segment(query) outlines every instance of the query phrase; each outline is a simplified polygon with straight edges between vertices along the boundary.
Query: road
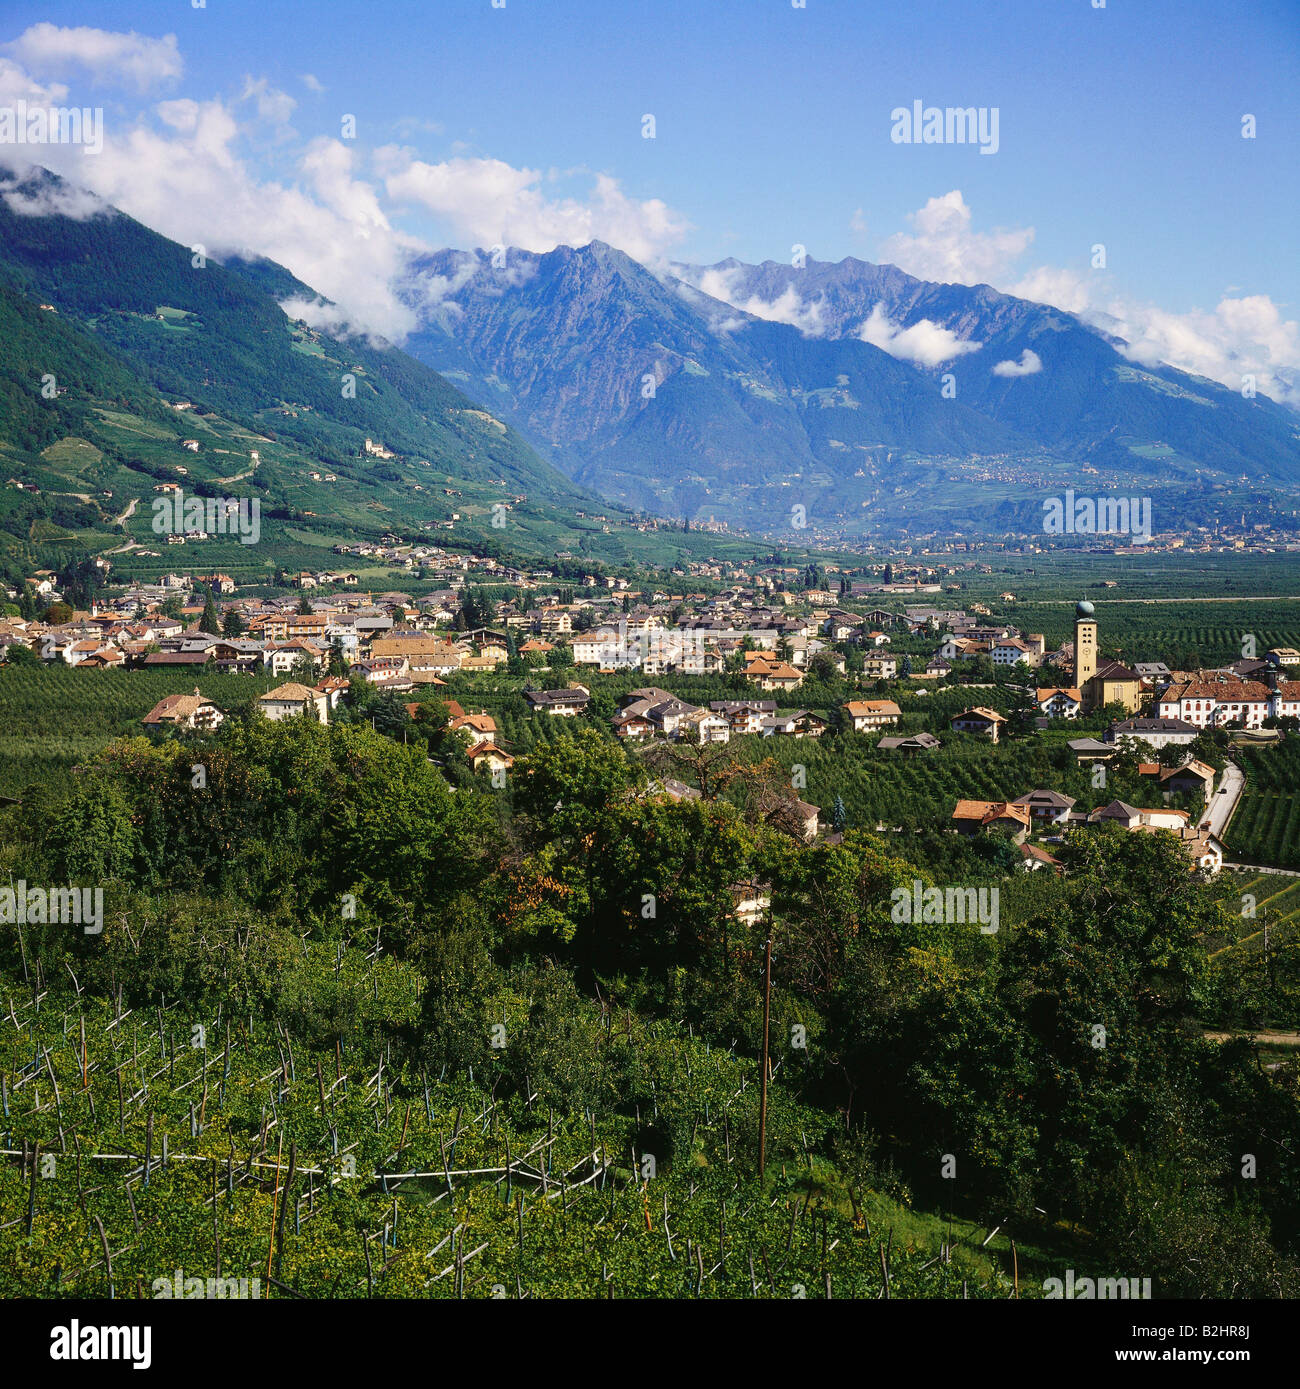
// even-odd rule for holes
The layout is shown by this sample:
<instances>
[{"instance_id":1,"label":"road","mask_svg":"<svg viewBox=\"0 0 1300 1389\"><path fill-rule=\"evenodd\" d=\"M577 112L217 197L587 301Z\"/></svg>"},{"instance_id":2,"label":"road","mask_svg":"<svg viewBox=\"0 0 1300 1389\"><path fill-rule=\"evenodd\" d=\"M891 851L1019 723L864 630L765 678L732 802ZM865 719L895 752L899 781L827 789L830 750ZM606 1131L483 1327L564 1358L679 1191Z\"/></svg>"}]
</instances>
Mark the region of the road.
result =
<instances>
[{"instance_id":1,"label":"road","mask_svg":"<svg viewBox=\"0 0 1300 1389\"><path fill-rule=\"evenodd\" d=\"M138 505L138 499L132 499L128 505L115 519L115 524L124 524L130 517L134 515Z\"/></svg>"},{"instance_id":2,"label":"road","mask_svg":"<svg viewBox=\"0 0 1300 1389\"><path fill-rule=\"evenodd\" d=\"M1210 603L1233 603L1267 601L1300 601L1300 595L1259 595L1242 593L1237 595L1225 596L1111 599L1100 598L1091 600L1098 606Z\"/></svg>"},{"instance_id":3,"label":"road","mask_svg":"<svg viewBox=\"0 0 1300 1389\"><path fill-rule=\"evenodd\" d=\"M1300 877L1300 871L1261 865L1256 865L1225 861L1223 867L1228 870L1244 872L1254 874L1268 874L1295 877Z\"/></svg>"},{"instance_id":4,"label":"road","mask_svg":"<svg viewBox=\"0 0 1300 1389\"><path fill-rule=\"evenodd\" d=\"M1207 1031L1202 1034L1206 1040L1219 1042L1238 1038L1245 1038L1259 1045L1275 1047L1300 1047L1300 1033L1292 1031L1269 1030L1253 1032L1247 1031Z\"/></svg>"},{"instance_id":5,"label":"road","mask_svg":"<svg viewBox=\"0 0 1300 1389\"><path fill-rule=\"evenodd\" d=\"M1224 833L1245 785L1244 773L1230 760L1226 765L1218 787L1212 792L1209 809L1202 823L1216 839L1222 842Z\"/></svg>"}]
</instances>

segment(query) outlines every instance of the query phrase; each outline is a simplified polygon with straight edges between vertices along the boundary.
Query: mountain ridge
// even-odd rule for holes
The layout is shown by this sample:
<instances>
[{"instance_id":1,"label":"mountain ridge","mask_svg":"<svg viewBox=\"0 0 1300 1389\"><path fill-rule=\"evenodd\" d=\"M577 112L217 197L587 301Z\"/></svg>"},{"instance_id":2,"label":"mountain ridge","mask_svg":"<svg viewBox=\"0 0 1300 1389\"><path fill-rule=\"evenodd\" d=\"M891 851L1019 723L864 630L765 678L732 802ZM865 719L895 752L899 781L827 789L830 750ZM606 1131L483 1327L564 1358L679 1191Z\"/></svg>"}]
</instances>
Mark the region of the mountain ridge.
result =
<instances>
[{"instance_id":1,"label":"mountain ridge","mask_svg":"<svg viewBox=\"0 0 1300 1389\"><path fill-rule=\"evenodd\" d=\"M1121 355L1114 337L1062 310L1003 294L990 286L939 285L860 260L748 266L732 258L710 267L671 266L654 272L603 242L542 253L438 251L415 261L416 275L442 289L407 349L498 408L543 453L574 478L624 502L695 519L712 514L769 530L779 523L778 491L846 530L855 516L869 530L887 511L886 497L896 477L925 522L943 520L942 487L1010 464L1030 493L1042 477L1059 489L1064 478L1104 485L1228 485L1240 478L1289 486L1300 482L1300 418L1266 397L1249 401L1219 385L1168 367L1144 368ZM994 498L998 525L1016 513L1024 525L1033 509L1012 490ZM778 321L774 305L798 323Z\"/></svg>"}]
</instances>

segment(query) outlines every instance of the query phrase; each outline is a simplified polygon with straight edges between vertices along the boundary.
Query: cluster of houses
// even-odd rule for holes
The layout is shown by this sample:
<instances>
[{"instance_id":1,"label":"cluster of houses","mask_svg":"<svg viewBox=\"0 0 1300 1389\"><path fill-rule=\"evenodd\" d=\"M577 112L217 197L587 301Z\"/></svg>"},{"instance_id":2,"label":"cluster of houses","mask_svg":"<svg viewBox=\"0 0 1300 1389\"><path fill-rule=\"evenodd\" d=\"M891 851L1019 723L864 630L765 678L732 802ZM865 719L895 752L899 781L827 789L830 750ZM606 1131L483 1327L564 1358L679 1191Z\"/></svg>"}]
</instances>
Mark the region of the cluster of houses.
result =
<instances>
[{"instance_id":1,"label":"cluster of houses","mask_svg":"<svg viewBox=\"0 0 1300 1389\"><path fill-rule=\"evenodd\" d=\"M260 712L273 721L291 717L308 716L327 723L330 712L347 693L348 681L331 676L313 687L297 682L286 682L260 696L256 702ZM161 700L140 720L146 728L171 728L183 731L215 731L224 721L225 715L216 704L204 696L197 685L191 694L168 695Z\"/></svg>"},{"instance_id":2,"label":"cluster of houses","mask_svg":"<svg viewBox=\"0 0 1300 1389\"><path fill-rule=\"evenodd\" d=\"M348 681L335 677L329 677L313 686L291 681L271 689L254 701L259 712L272 721L305 716L327 724L331 714L348 695ZM467 757L476 770L483 765L494 771L510 769L515 758L499 744L496 720L485 711L467 712L456 700L444 700L448 715L448 731L461 737ZM215 731L224 723L225 713L196 686L191 694L166 695L140 720L146 728L207 732ZM414 717L421 706L414 702L405 705L408 715Z\"/></svg>"},{"instance_id":3,"label":"cluster of houses","mask_svg":"<svg viewBox=\"0 0 1300 1389\"><path fill-rule=\"evenodd\" d=\"M1222 868L1224 848L1202 825L1192 823L1190 812L1165 805L1154 808L1135 807L1118 799L1090 810L1078 809L1076 799L1053 789L1038 788L1011 801L958 800L951 816L951 829L965 836L991 832L1007 835L1020 849L1024 867L1031 870L1044 867L1059 869L1060 863L1043 845L1030 842L1031 832L1046 837L1046 843L1058 842L1064 831L1112 823L1126 830L1145 832L1164 830L1174 833L1193 867L1214 874ZM1208 804L1216 777L1212 768L1194 758L1173 769L1150 761L1139 765L1139 775L1150 778L1153 789L1160 793L1185 792L1200 794Z\"/></svg>"}]
</instances>

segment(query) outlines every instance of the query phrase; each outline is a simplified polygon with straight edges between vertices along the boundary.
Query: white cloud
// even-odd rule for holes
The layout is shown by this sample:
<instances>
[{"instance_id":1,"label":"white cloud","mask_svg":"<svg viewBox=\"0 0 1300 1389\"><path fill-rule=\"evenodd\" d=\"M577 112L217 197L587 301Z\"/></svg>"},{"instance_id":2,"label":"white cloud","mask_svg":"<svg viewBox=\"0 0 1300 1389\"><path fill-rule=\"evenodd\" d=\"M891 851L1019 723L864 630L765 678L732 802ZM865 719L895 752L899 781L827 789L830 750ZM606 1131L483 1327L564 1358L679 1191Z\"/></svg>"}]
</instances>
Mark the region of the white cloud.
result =
<instances>
[{"instance_id":1,"label":"white cloud","mask_svg":"<svg viewBox=\"0 0 1300 1389\"><path fill-rule=\"evenodd\" d=\"M16 179L0 181L0 196L11 211L20 216L63 216L75 221L83 221L97 215L113 215L113 209L91 191L67 182L58 185L22 187L25 170Z\"/></svg>"},{"instance_id":2,"label":"white cloud","mask_svg":"<svg viewBox=\"0 0 1300 1389\"><path fill-rule=\"evenodd\" d=\"M993 367L993 375L1001 377L1015 378L1039 373L1042 369L1042 362L1040 357L1030 349L1024 349L1018 362L1014 360L1005 360L998 363Z\"/></svg>"},{"instance_id":3,"label":"white cloud","mask_svg":"<svg viewBox=\"0 0 1300 1389\"><path fill-rule=\"evenodd\" d=\"M1088 309L1094 298L1096 279L1090 282L1087 275L1065 268L1043 266L1035 269L1015 283L1006 286L1005 292L1034 302L1052 305L1070 313L1081 313Z\"/></svg>"},{"instance_id":4,"label":"white cloud","mask_svg":"<svg viewBox=\"0 0 1300 1389\"><path fill-rule=\"evenodd\" d=\"M277 127L287 126L298 103L284 91L271 86L265 77L255 80L250 75L246 75L244 88L240 101L254 101L259 119Z\"/></svg>"},{"instance_id":5,"label":"white cloud","mask_svg":"<svg viewBox=\"0 0 1300 1389\"><path fill-rule=\"evenodd\" d=\"M354 174L355 152L340 142L320 137L309 144L298 160L294 184L260 181L239 155L241 129L233 111L220 100L200 102L187 98L158 103L156 127L144 117L125 132L109 132L101 155L80 160L65 147L51 146L41 152L50 166L164 235L187 246L200 245L217 259L229 254L261 255L283 264L314 289L338 303L355 330L399 341L416 326L416 314L402 302L397 288L409 256L426 246L392 227L379 205L376 189Z\"/></svg>"},{"instance_id":6,"label":"white cloud","mask_svg":"<svg viewBox=\"0 0 1300 1389\"><path fill-rule=\"evenodd\" d=\"M1114 321L1111 331L1128 341L1124 354L1141 365L1165 364L1214 380L1232 389L1241 390L1244 376L1254 376L1256 391L1300 408L1300 326L1295 319L1285 319L1268 295L1255 295L1236 298L1223 297L1213 311L1195 309L1180 315L1151 306L1113 302L1108 309Z\"/></svg>"},{"instance_id":7,"label":"white cloud","mask_svg":"<svg viewBox=\"0 0 1300 1389\"><path fill-rule=\"evenodd\" d=\"M787 286L775 300L766 300L757 295L745 295L738 282L745 275L746 267L712 267L697 271L694 267L673 266L673 274L690 277L687 282L701 293L729 305L743 313L766 320L784 323L797 327L806 337L820 337L827 331L824 315L824 305L820 299L804 301L793 284ZM716 331L729 331L741 325L742 320L733 320Z\"/></svg>"},{"instance_id":8,"label":"white cloud","mask_svg":"<svg viewBox=\"0 0 1300 1389\"><path fill-rule=\"evenodd\" d=\"M311 73L303 73L300 79L305 87L314 93L321 94L327 90L317 77Z\"/></svg>"},{"instance_id":9,"label":"white cloud","mask_svg":"<svg viewBox=\"0 0 1300 1389\"><path fill-rule=\"evenodd\" d=\"M156 39L130 32L122 33L89 27L63 28L43 21L28 28L6 48L30 72L42 76L61 76L76 68L88 74L93 82L132 87L143 94L180 77L184 69L175 33Z\"/></svg>"},{"instance_id":10,"label":"white cloud","mask_svg":"<svg viewBox=\"0 0 1300 1389\"><path fill-rule=\"evenodd\" d=\"M972 214L959 189L928 200L924 207L908 217L915 234L897 233L884 240L881 247L882 259L921 279L969 285L998 282L1032 242L1035 234L1032 228L1011 229L982 233L971 230Z\"/></svg>"},{"instance_id":11,"label":"white cloud","mask_svg":"<svg viewBox=\"0 0 1300 1389\"><path fill-rule=\"evenodd\" d=\"M26 101L29 106L65 105L68 95L68 89L65 85L57 83L46 85L37 82L23 69L11 60L0 56L0 105L13 108L21 101ZM13 154L6 152L4 156L12 162Z\"/></svg>"},{"instance_id":12,"label":"white cloud","mask_svg":"<svg viewBox=\"0 0 1300 1389\"><path fill-rule=\"evenodd\" d=\"M972 215L959 190L932 199L910 218L914 234L896 234L882 243L881 256L922 279L971 284L987 282L1009 294L1062 309L1127 342L1126 355L1142 365L1166 364L1240 390L1243 376L1254 375L1259 392L1300 407L1300 324L1286 319L1268 296L1223 297L1212 311L1197 309L1179 314L1116 293L1110 279L1102 273L1057 266L1039 266L1022 273L1014 268L1034 241L1033 228L979 232L972 230Z\"/></svg>"},{"instance_id":13,"label":"white cloud","mask_svg":"<svg viewBox=\"0 0 1300 1389\"><path fill-rule=\"evenodd\" d=\"M390 199L424 207L450 229L454 238L480 248L500 244L543 253L561 245L582 246L593 240L605 241L641 261L653 261L684 236L690 225L659 199L637 200L626 195L615 178L597 173L587 197L548 197L544 187L547 177L537 170L513 167L501 160L463 157L432 164L413 158L408 150L386 147L376 152L377 165L386 173L385 190Z\"/></svg>"},{"instance_id":14,"label":"white cloud","mask_svg":"<svg viewBox=\"0 0 1300 1389\"><path fill-rule=\"evenodd\" d=\"M925 318L905 328L890 322L882 304L877 304L858 331L858 337L897 358L928 367L933 367L980 349L981 343L961 339L950 330Z\"/></svg>"}]
</instances>

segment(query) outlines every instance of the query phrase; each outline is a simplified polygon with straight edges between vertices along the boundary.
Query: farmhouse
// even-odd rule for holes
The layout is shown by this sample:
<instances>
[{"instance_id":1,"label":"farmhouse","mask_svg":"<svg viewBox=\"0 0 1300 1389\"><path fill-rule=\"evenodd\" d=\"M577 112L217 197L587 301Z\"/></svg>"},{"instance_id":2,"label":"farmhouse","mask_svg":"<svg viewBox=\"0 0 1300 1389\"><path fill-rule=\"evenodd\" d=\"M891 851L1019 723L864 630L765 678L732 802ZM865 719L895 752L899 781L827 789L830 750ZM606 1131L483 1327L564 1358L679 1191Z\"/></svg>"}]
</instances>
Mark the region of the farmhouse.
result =
<instances>
[{"instance_id":1,"label":"farmhouse","mask_svg":"<svg viewBox=\"0 0 1300 1389\"><path fill-rule=\"evenodd\" d=\"M328 698L325 693L296 682L288 682L259 697L257 707L270 719L274 721L295 716L313 716L323 723L328 722Z\"/></svg>"},{"instance_id":2,"label":"farmhouse","mask_svg":"<svg viewBox=\"0 0 1300 1389\"><path fill-rule=\"evenodd\" d=\"M143 717L142 722L147 727L169 726L189 730L214 730L225 720L222 712L201 694L196 686L192 695L181 694L168 696L158 702L150 712Z\"/></svg>"},{"instance_id":3,"label":"farmhouse","mask_svg":"<svg viewBox=\"0 0 1300 1389\"><path fill-rule=\"evenodd\" d=\"M953 829L966 836L989 830L1008 830L1016 843L1022 842L1030 829L1031 813L1026 807L1009 802L993 802L962 799L958 801L951 817Z\"/></svg>"},{"instance_id":4,"label":"farmhouse","mask_svg":"<svg viewBox=\"0 0 1300 1389\"><path fill-rule=\"evenodd\" d=\"M877 749L883 751L897 751L913 753L929 750L940 746L940 739L925 730L909 736L897 736L893 735L882 737L876 744Z\"/></svg>"},{"instance_id":5,"label":"farmhouse","mask_svg":"<svg viewBox=\"0 0 1300 1389\"><path fill-rule=\"evenodd\" d=\"M968 732L987 737L994 743L998 743L1000 725L1006 722L1005 717L993 710L982 706L975 706L953 717L950 725L953 731Z\"/></svg>"},{"instance_id":6,"label":"farmhouse","mask_svg":"<svg viewBox=\"0 0 1300 1389\"><path fill-rule=\"evenodd\" d=\"M873 728L896 725L901 714L900 708L894 701L882 700L880 701L848 701L842 707L852 721L853 731L858 732Z\"/></svg>"}]
</instances>

